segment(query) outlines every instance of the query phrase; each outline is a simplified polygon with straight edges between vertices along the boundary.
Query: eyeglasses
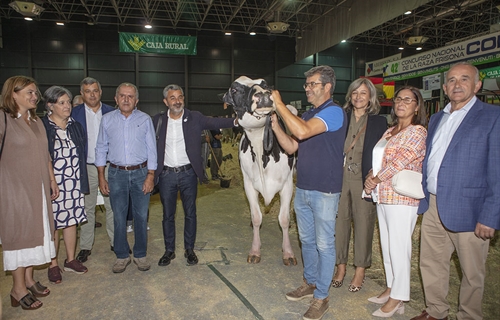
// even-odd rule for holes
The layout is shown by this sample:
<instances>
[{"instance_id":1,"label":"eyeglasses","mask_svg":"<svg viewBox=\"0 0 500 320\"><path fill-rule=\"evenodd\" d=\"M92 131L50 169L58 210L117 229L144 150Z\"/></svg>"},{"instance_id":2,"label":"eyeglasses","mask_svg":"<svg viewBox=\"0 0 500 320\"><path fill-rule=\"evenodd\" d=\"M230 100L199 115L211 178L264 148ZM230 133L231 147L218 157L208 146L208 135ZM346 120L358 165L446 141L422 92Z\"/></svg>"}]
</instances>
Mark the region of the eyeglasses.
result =
<instances>
[{"instance_id":1,"label":"eyeglasses","mask_svg":"<svg viewBox=\"0 0 500 320\"><path fill-rule=\"evenodd\" d=\"M418 102L418 100L407 97L403 98L397 97L393 99L394 103L396 103L396 104L401 102L402 101L407 105L411 104L412 101Z\"/></svg>"},{"instance_id":2,"label":"eyeglasses","mask_svg":"<svg viewBox=\"0 0 500 320\"><path fill-rule=\"evenodd\" d=\"M306 89L309 87L309 88L313 88L317 85L322 84L323 86L323 83L319 82L312 82L308 83L304 83L303 88Z\"/></svg>"}]
</instances>

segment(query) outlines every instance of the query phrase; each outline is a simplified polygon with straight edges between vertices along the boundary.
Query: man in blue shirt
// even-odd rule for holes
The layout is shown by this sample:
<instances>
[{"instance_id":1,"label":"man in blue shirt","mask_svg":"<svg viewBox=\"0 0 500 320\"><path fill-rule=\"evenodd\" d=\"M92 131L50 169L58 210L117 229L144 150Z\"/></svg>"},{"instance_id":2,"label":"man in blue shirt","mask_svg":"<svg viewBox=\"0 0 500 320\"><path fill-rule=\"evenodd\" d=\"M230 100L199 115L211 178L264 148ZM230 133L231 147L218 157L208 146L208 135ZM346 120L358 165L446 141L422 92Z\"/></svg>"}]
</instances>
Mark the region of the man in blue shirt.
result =
<instances>
[{"instance_id":1,"label":"man in blue shirt","mask_svg":"<svg viewBox=\"0 0 500 320\"><path fill-rule=\"evenodd\" d=\"M122 273L131 261L129 254L129 245L127 240L126 223L129 204L133 209L135 243L133 248L134 262L142 272L149 270L150 265L146 258L147 244L147 215L150 197L150 193L154 186L154 172L157 167L157 159L155 133L150 115L135 109L140 97L136 86L130 83L122 83L117 88L115 98L118 110L107 113L102 119L97 142L95 163L97 167L101 192L105 195L109 195L114 214L114 249L117 259L112 269L114 273ZM109 161L109 184L104 174L105 163Z\"/></svg>"},{"instance_id":2,"label":"man in blue shirt","mask_svg":"<svg viewBox=\"0 0 500 320\"><path fill-rule=\"evenodd\" d=\"M273 130L281 146L289 155L298 151L296 192L294 203L300 240L302 244L302 252L304 267L304 282L299 288L286 294L287 300L296 301L313 297L309 308L302 318L307 320L321 319L328 309L329 289L333 274L336 256L335 247L335 222L342 185L343 171L343 149L347 126L345 111L331 100L336 81L334 70L328 66L317 66L304 73L307 79L304 87L308 101L313 107L300 118L292 114L282 101L278 91L273 91L273 98L279 114L293 135L289 137L278 124L276 114L272 119Z\"/></svg>"}]
</instances>

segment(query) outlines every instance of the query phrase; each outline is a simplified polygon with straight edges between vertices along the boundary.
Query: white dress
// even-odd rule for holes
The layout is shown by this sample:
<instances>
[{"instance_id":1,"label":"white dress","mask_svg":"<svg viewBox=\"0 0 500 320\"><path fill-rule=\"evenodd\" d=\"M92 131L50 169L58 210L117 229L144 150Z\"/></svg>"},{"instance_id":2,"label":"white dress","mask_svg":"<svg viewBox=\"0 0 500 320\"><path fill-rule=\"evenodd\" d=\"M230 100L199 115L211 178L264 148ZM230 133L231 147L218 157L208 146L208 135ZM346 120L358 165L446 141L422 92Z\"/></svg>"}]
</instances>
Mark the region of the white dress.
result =
<instances>
[{"instance_id":1,"label":"white dress","mask_svg":"<svg viewBox=\"0 0 500 320\"><path fill-rule=\"evenodd\" d=\"M49 263L52 258L56 256L55 248L50 229L49 223L53 223L53 217L49 218L47 208L46 198L43 194L43 222L44 238L43 245L31 248L16 250L3 250L3 262L5 271L11 271L15 270L19 267L27 267ZM42 186L42 193L44 189Z\"/></svg>"}]
</instances>

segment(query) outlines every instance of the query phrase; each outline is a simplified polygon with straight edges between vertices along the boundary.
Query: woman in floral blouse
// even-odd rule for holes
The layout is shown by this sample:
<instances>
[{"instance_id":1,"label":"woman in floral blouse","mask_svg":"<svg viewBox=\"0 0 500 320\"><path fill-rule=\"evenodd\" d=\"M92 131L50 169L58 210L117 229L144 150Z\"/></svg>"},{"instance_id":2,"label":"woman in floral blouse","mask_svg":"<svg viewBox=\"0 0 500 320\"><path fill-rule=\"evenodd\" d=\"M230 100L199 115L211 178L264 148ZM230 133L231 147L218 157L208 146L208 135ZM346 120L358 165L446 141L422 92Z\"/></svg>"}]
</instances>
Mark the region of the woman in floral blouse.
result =
<instances>
[{"instance_id":1,"label":"woman in floral blouse","mask_svg":"<svg viewBox=\"0 0 500 320\"><path fill-rule=\"evenodd\" d=\"M417 219L417 211L419 200L398 194L392 189L392 176L405 169L420 172L422 171L422 164L425 154L425 141L427 134L425 127L427 118L423 99L418 88L407 86L401 88L396 92L391 113L393 124L384 134L373 150L373 170L368 176L365 182L365 193L370 195L377 204L377 212L380 234L380 239L385 270L387 286L386 290L379 295L368 299L368 301L384 305L372 314L379 317L390 317L396 312L404 314L404 302L410 300L410 275L411 265L412 235Z\"/></svg>"}]
</instances>

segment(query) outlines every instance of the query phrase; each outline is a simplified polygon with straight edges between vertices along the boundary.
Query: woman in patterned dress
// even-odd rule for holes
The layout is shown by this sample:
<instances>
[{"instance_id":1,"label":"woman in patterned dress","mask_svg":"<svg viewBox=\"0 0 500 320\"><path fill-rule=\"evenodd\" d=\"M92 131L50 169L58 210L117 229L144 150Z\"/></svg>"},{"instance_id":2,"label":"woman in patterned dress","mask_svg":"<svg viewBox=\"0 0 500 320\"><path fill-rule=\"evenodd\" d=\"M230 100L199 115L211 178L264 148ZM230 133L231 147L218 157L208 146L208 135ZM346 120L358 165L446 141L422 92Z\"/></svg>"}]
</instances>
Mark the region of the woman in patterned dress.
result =
<instances>
[{"instance_id":1,"label":"woman in patterned dress","mask_svg":"<svg viewBox=\"0 0 500 320\"><path fill-rule=\"evenodd\" d=\"M49 282L58 283L62 282L61 270L58 265L57 255L59 244L59 229L63 230L63 237L66 249L67 258L64 262L64 270L82 274L88 271L82 263L75 259L77 236L77 225L87 220L84 208L84 194L89 192L88 178L86 168L86 145L87 139L83 127L70 116L72 108L72 95L67 89L59 86L53 86L45 91L43 98L48 115L42 119L47 133L48 143L56 180L60 190L59 197L52 201L52 205L54 216L56 257L52 259L48 272Z\"/></svg>"},{"instance_id":2,"label":"woman in patterned dress","mask_svg":"<svg viewBox=\"0 0 500 320\"><path fill-rule=\"evenodd\" d=\"M36 298L49 295L50 290L33 279L33 266L48 263L55 255L53 234L51 199L57 199L59 191L55 179L51 161L47 148L47 140L42 123L35 113L40 94L35 79L23 76L13 76L5 81L2 91L2 102L0 106L0 144L4 139L0 166L0 235L3 252L4 271L12 271L13 286L10 292L12 306L17 308L20 304L24 310L32 310L40 308L43 303Z\"/></svg>"}]
</instances>

